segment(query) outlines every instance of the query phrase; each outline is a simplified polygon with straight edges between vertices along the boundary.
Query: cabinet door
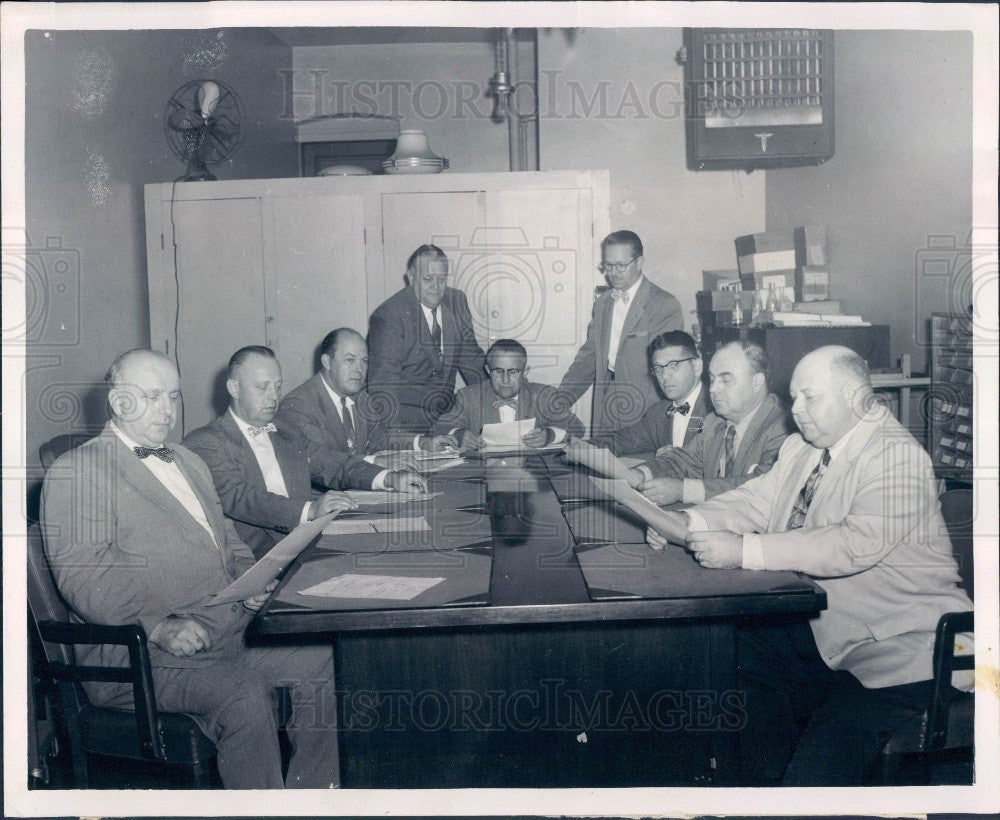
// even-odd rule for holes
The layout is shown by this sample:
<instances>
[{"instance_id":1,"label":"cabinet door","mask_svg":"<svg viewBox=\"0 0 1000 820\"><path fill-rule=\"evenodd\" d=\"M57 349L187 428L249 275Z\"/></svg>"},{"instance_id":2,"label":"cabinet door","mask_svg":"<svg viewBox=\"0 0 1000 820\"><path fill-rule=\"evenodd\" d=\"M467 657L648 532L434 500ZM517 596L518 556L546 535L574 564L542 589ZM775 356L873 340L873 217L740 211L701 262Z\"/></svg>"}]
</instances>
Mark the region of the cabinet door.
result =
<instances>
[{"instance_id":1,"label":"cabinet door","mask_svg":"<svg viewBox=\"0 0 1000 820\"><path fill-rule=\"evenodd\" d=\"M267 327L267 343L276 353L281 364L285 393L310 378L318 366L318 347L323 337L332 330L341 327L352 327L365 335L369 311L365 270L364 203L362 195L331 195L273 196L266 199L264 242L264 305Z\"/></svg>"},{"instance_id":2,"label":"cabinet door","mask_svg":"<svg viewBox=\"0 0 1000 820\"><path fill-rule=\"evenodd\" d=\"M175 438L208 423L229 405L225 384L225 369L231 354L244 345L265 343L265 329L261 201L257 198L184 200L160 203L163 256L159 265L150 267L151 346L175 358L179 366L184 403L183 423L174 433ZM173 263L172 238L176 245L176 269Z\"/></svg>"}]
</instances>

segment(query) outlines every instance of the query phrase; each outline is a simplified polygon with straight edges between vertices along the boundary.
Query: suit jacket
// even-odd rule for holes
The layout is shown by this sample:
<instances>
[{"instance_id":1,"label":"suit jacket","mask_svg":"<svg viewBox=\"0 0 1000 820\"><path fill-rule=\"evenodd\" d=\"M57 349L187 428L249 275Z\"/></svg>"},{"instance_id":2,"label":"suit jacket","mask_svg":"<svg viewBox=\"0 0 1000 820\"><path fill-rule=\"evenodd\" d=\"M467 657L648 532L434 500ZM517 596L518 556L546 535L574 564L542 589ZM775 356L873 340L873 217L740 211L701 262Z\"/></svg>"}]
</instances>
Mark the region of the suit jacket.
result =
<instances>
[{"instance_id":1,"label":"suit jacket","mask_svg":"<svg viewBox=\"0 0 1000 820\"><path fill-rule=\"evenodd\" d=\"M461 290L447 288L441 303L441 322L444 353L443 363L439 365L432 348L430 331L416 295L410 287L404 287L375 310L370 319L368 341L370 358L367 388L379 404L390 403L396 412L390 422L391 428L424 433L451 404L455 390L455 376L459 371L468 385L483 381L485 356L476 339L466 296Z\"/></svg>"},{"instance_id":2,"label":"suit jacket","mask_svg":"<svg viewBox=\"0 0 1000 820\"><path fill-rule=\"evenodd\" d=\"M720 478L720 463L724 457L725 438L728 422L716 413L710 413L705 419L703 427L690 443L681 448L674 448L645 463L654 477L692 478L701 480L705 487L705 497L709 498L744 483L752 477L766 473L774 464L781 446L790 433L787 413L776 396L768 392L753 414L742 437L735 456L732 474Z\"/></svg>"},{"instance_id":3,"label":"suit jacket","mask_svg":"<svg viewBox=\"0 0 1000 820\"><path fill-rule=\"evenodd\" d=\"M668 410L673 407L673 402L667 399L661 399L650 406L640 420L634 424L603 436L594 437L591 442L597 446L607 448L618 456L654 453L662 447L672 445L672 418ZM712 410L707 387L703 384L695 404L689 411L689 422L685 432L683 447L688 446L702 428L706 417Z\"/></svg>"},{"instance_id":4,"label":"suit jacket","mask_svg":"<svg viewBox=\"0 0 1000 820\"><path fill-rule=\"evenodd\" d=\"M683 317L678 299L643 277L635 296L630 303L620 339L616 360L614 381L610 380L608 365L611 323L614 301L609 290L596 299L587 333L587 338L561 382L560 388L576 401L593 384L593 412L591 430L592 435L602 435L633 424L641 418L648 407L661 398L657 386L649 370L647 348L654 337L666 331L683 329Z\"/></svg>"},{"instance_id":5,"label":"suit jacket","mask_svg":"<svg viewBox=\"0 0 1000 820\"><path fill-rule=\"evenodd\" d=\"M176 657L149 643L151 664L164 667L202 667L233 656L242 650L242 635L251 615L241 604L206 606L207 600L227 586L255 562L252 555L224 514L207 467L196 454L179 445L171 445L176 462L201 504L215 537L215 541L108 425L99 436L60 457L48 470L43 489L41 516L46 551L58 588L77 619L89 623L117 625L139 622L148 636L164 618L172 615L196 619L209 633L213 646L190 657ZM103 645L76 648L81 662L104 666L127 665L127 651L123 647Z\"/></svg>"},{"instance_id":6,"label":"suit jacket","mask_svg":"<svg viewBox=\"0 0 1000 820\"><path fill-rule=\"evenodd\" d=\"M278 433L260 433L270 438L288 495L282 496L268 491L260 466L251 446L228 411L209 424L191 432L182 443L202 458L209 469L225 515L232 520L239 538L250 547L255 557L259 558L273 547L282 536L298 525L304 505L315 496L311 484L309 466L305 449L299 441Z\"/></svg>"},{"instance_id":7,"label":"suit jacket","mask_svg":"<svg viewBox=\"0 0 1000 820\"><path fill-rule=\"evenodd\" d=\"M712 529L725 529L740 533L758 533L766 570L798 570L816 578L827 594L828 608L810 622L818 649L830 668L851 671L868 689L931 679L935 628L942 613L972 609L971 601L957 585L959 576L940 509L931 462L926 452L885 408L878 407L860 421L819 480L802 528L787 531L787 523L793 506L817 459L817 450L795 433L786 440L771 471L693 508Z\"/></svg>"},{"instance_id":8,"label":"suit jacket","mask_svg":"<svg viewBox=\"0 0 1000 820\"><path fill-rule=\"evenodd\" d=\"M318 373L285 396L281 402L275 420L277 426L300 440L307 454L312 480L319 487L335 489L368 489L382 469L363 460L363 456L383 450L397 443L389 435L387 427L388 419L383 406L379 405L363 390L351 398L356 402L353 411L355 434L352 445L348 445L348 432L319 372ZM411 446L412 439L404 446Z\"/></svg>"},{"instance_id":9,"label":"suit jacket","mask_svg":"<svg viewBox=\"0 0 1000 820\"><path fill-rule=\"evenodd\" d=\"M517 397L513 400L516 406L515 419L520 420L534 418L538 427L558 427L570 434L581 436L584 431L583 423L570 411L571 401L552 386L524 381ZM432 429L432 434L446 434L457 427L479 435L485 423L496 423L500 421L499 406L505 402L494 391L490 382L486 380L479 384L464 387L456 394L454 406L437 421Z\"/></svg>"}]
</instances>

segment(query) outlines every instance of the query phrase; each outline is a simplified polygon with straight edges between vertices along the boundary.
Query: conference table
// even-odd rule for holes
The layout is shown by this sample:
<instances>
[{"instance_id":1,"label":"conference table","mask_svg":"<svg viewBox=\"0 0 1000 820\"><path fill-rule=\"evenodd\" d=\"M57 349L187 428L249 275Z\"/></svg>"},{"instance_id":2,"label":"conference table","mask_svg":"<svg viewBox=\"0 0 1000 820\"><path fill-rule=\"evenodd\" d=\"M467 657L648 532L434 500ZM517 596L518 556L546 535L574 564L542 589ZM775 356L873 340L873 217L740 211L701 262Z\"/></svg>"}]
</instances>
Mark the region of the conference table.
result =
<instances>
[{"instance_id":1,"label":"conference table","mask_svg":"<svg viewBox=\"0 0 1000 820\"><path fill-rule=\"evenodd\" d=\"M810 617L826 607L824 591L800 573L704 569L679 545L653 551L644 541L644 526L623 507L602 498L581 467L567 465L557 452L475 458L428 475L431 497L406 503L381 498L337 519L295 560L249 628L252 639L264 642L330 642L334 648L342 786L349 788L720 786L740 784L736 751L745 700L736 683L735 631L745 618Z\"/></svg>"}]
</instances>

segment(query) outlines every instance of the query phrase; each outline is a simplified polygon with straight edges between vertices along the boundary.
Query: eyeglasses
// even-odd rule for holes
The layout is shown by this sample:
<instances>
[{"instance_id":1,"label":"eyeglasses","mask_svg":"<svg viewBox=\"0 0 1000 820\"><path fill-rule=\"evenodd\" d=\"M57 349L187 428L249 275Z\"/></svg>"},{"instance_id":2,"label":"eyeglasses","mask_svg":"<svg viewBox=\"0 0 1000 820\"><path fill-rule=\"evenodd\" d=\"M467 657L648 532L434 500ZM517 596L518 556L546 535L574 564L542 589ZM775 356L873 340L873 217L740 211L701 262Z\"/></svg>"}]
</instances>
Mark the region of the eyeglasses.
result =
<instances>
[{"instance_id":1,"label":"eyeglasses","mask_svg":"<svg viewBox=\"0 0 1000 820\"><path fill-rule=\"evenodd\" d=\"M602 262L598 265L598 269L603 273L609 273L613 270L619 273L623 273L635 262L638 257L634 257L626 262L620 263Z\"/></svg>"},{"instance_id":2,"label":"eyeglasses","mask_svg":"<svg viewBox=\"0 0 1000 820\"><path fill-rule=\"evenodd\" d=\"M655 375L660 376L666 371L672 375L678 373L682 363L692 361L698 357L690 357L679 360L672 360L662 365L656 364L652 364L651 367Z\"/></svg>"},{"instance_id":3,"label":"eyeglasses","mask_svg":"<svg viewBox=\"0 0 1000 820\"><path fill-rule=\"evenodd\" d=\"M524 368L513 368L509 369L495 368L489 368L489 372L493 377L500 378L514 379L519 376L524 372Z\"/></svg>"}]
</instances>

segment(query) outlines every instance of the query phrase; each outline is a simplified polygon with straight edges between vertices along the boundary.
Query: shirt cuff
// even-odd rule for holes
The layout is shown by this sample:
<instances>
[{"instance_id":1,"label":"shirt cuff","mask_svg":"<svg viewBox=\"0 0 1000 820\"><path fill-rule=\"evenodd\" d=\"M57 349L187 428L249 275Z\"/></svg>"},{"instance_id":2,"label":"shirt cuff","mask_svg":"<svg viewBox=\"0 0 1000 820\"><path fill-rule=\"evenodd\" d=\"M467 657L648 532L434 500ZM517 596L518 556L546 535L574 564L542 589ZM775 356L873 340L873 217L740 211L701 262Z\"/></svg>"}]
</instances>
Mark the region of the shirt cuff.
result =
<instances>
[{"instance_id":1,"label":"shirt cuff","mask_svg":"<svg viewBox=\"0 0 1000 820\"><path fill-rule=\"evenodd\" d=\"M420 442L421 434L417 434L414 438L413 443L413 451L420 451Z\"/></svg>"},{"instance_id":2,"label":"shirt cuff","mask_svg":"<svg viewBox=\"0 0 1000 820\"><path fill-rule=\"evenodd\" d=\"M371 489L374 490L386 490L390 489L386 484L386 477L390 474L390 469L384 469L373 478Z\"/></svg>"},{"instance_id":3,"label":"shirt cuff","mask_svg":"<svg viewBox=\"0 0 1000 820\"><path fill-rule=\"evenodd\" d=\"M300 525L307 522L309 519L309 513L311 502L306 502L304 506L300 515L299 522Z\"/></svg>"},{"instance_id":4,"label":"shirt cuff","mask_svg":"<svg viewBox=\"0 0 1000 820\"><path fill-rule=\"evenodd\" d=\"M686 504L694 504L704 502L706 495L704 482L697 479L683 478L682 502Z\"/></svg>"},{"instance_id":5,"label":"shirt cuff","mask_svg":"<svg viewBox=\"0 0 1000 820\"><path fill-rule=\"evenodd\" d=\"M687 514L689 521L689 526L688 528L690 532L709 531L710 529L704 517L693 508L690 508L683 511Z\"/></svg>"},{"instance_id":6,"label":"shirt cuff","mask_svg":"<svg viewBox=\"0 0 1000 820\"><path fill-rule=\"evenodd\" d=\"M565 440L566 436L566 430L560 428L554 427L549 428L553 431L554 437L551 443L554 444L560 443Z\"/></svg>"},{"instance_id":7,"label":"shirt cuff","mask_svg":"<svg viewBox=\"0 0 1000 820\"><path fill-rule=\"evenodd\" d=\"M364 461L371 464L375 464L375 455L365 455L363 458Z\"/></svg>"},{"instance_id":8,"label":"shirt cuff","mask_svg":"<svg viewBox=\"0 0 1000 820\"><path fill-rule=\"evenodd\" d=\"M754 533L747 533L742 536L742 568L752 570L765 570L765 565L764 556L760 536Z\"/></svg>"}]
</instances>

